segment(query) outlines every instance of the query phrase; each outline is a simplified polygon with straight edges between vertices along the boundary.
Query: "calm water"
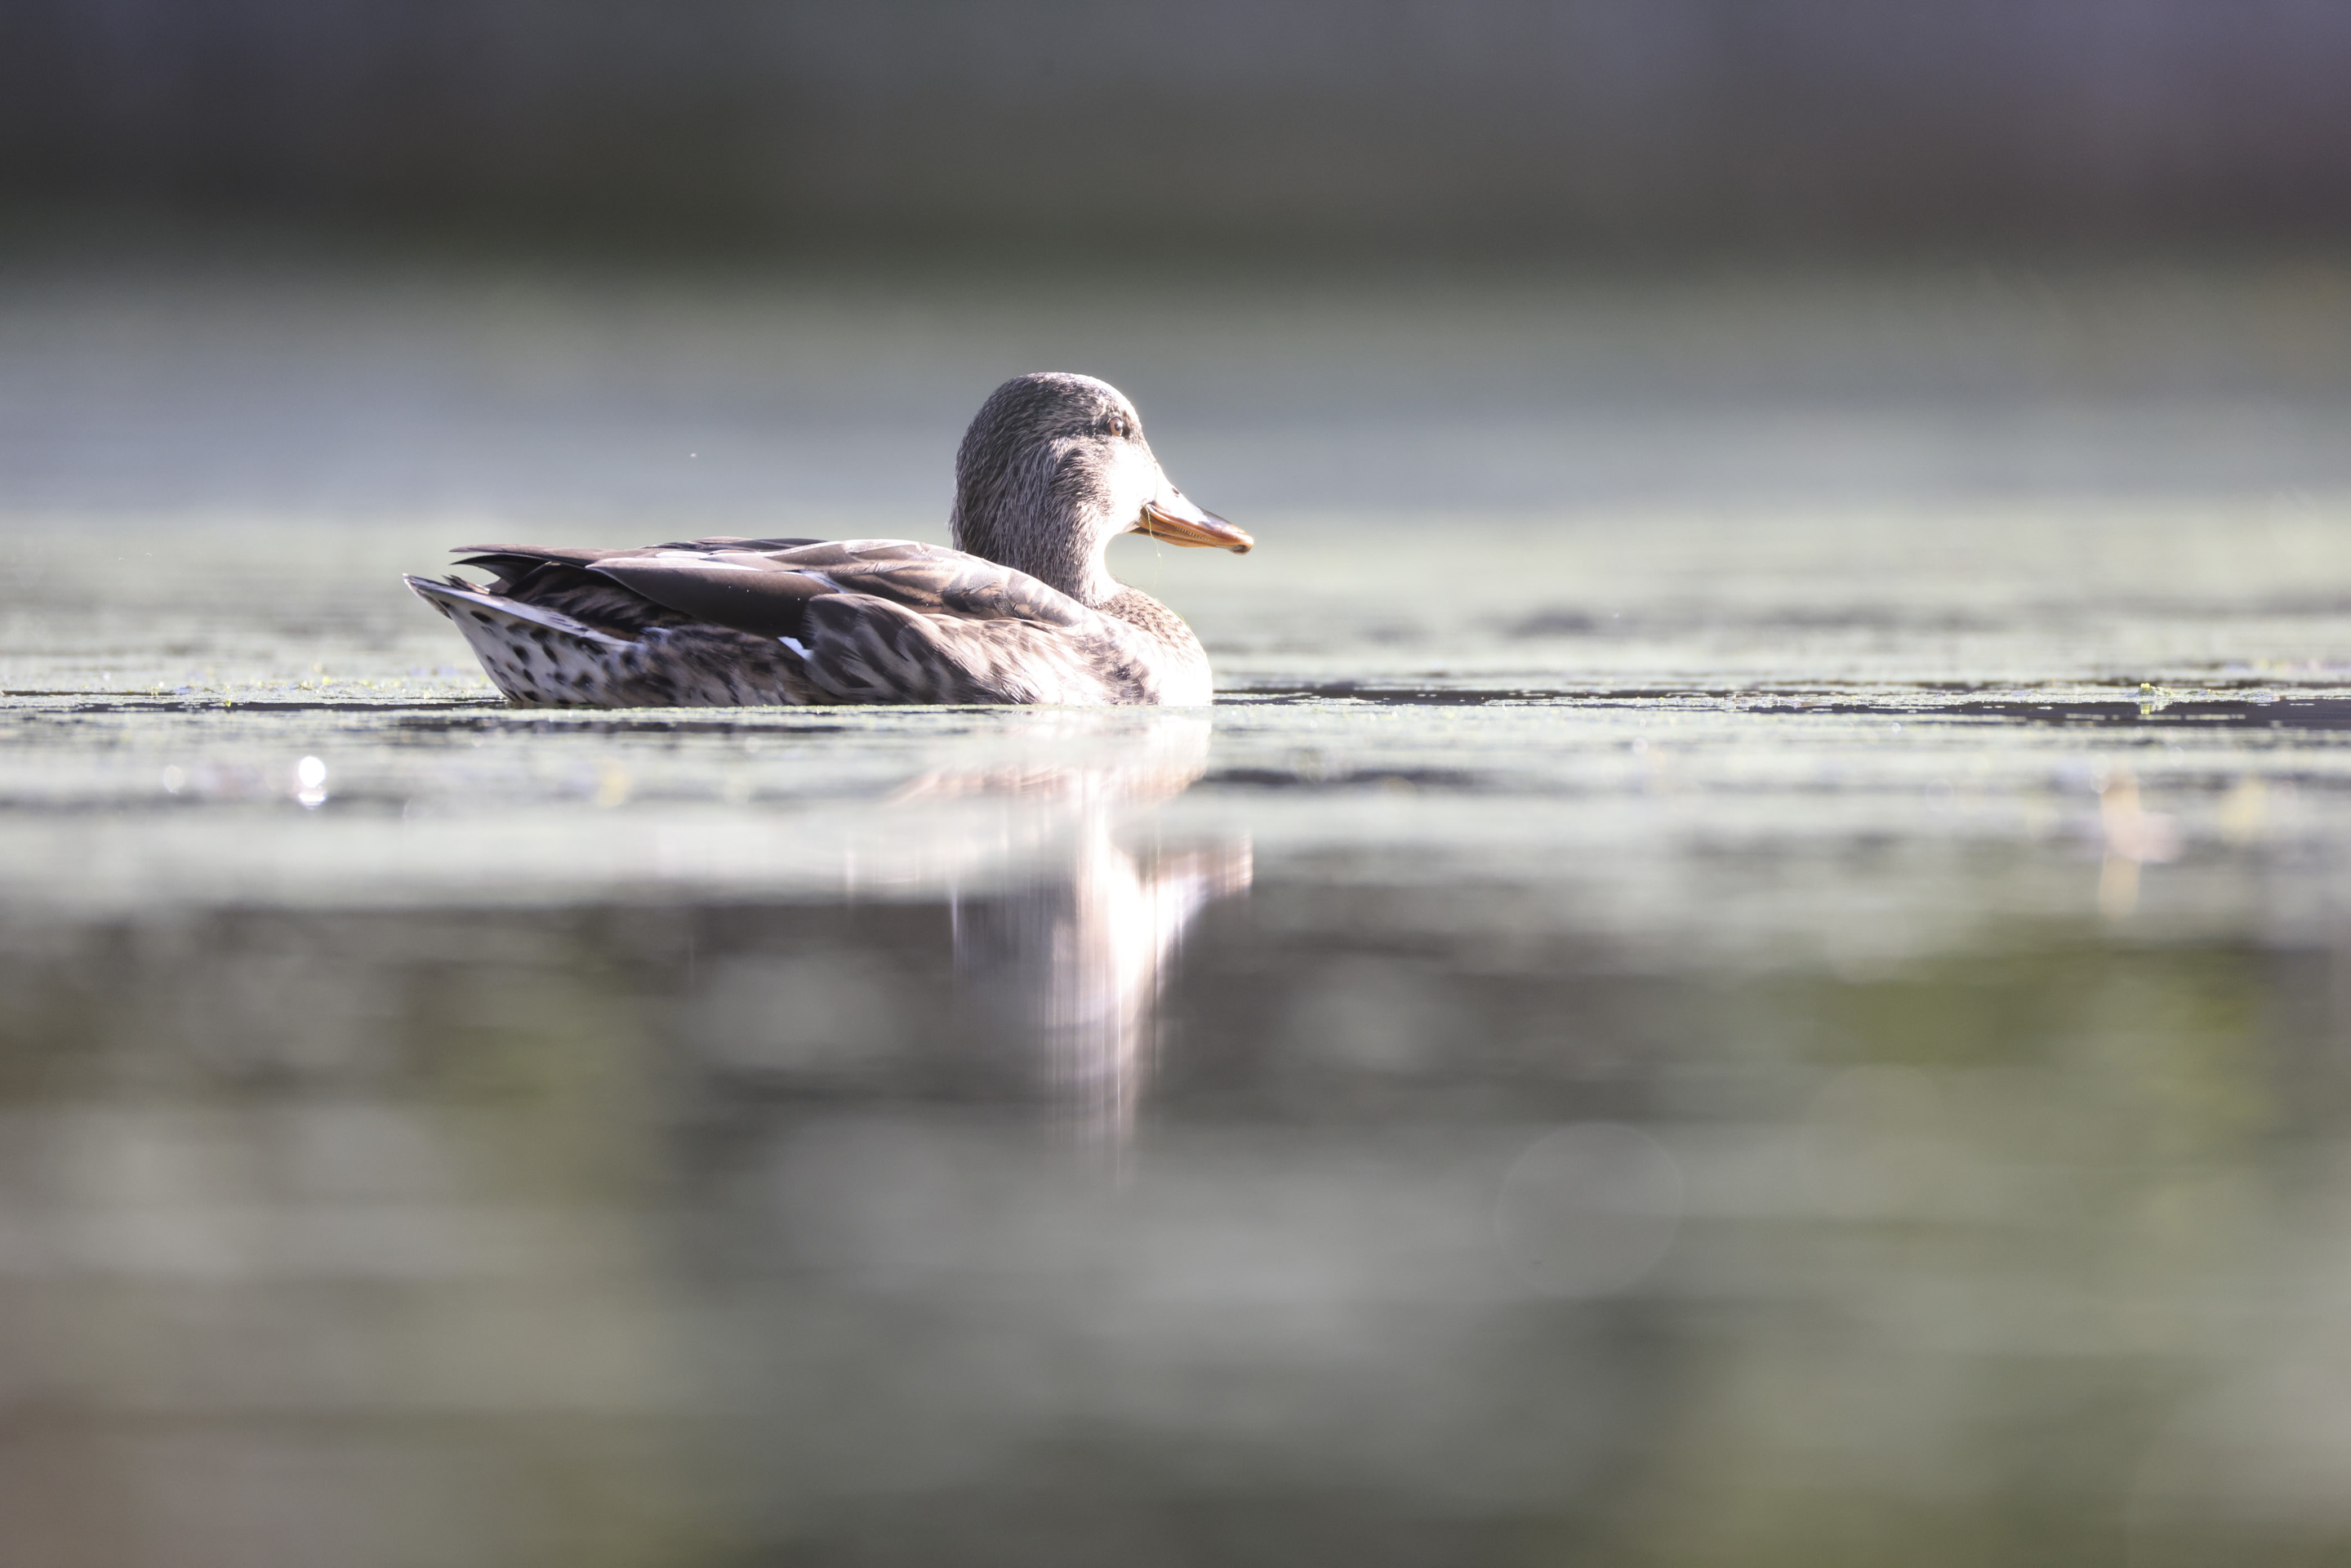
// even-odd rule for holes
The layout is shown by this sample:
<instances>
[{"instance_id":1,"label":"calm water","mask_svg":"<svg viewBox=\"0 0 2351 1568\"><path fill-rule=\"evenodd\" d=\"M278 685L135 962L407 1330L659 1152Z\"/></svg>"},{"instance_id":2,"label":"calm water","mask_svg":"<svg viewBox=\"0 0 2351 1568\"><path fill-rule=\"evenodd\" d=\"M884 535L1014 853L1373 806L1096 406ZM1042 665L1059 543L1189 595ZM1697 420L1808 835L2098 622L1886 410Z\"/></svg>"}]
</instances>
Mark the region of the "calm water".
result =
<instances>
[{"instance_id":1,"label":"calm water","mask_svg":"<svg viewBox=\"0 0 2351 1568\"><path fill-rule=\"evenodd\" d=\"M2336 273L1803 283L1180 290L1057 313L1030 297L859 287L394 277L287 262L277 272L28 267L2 293L0 578L0 1559L139 1566L786 1563L2316 1563L2351 1550L2351 503L2345 290ZM1102 370L1137 395L1175 477L1259 537L1246 561L1123 544L1114 565L1184 609L1217 657L1223 701L1195 713L765 710L577 714L510 710L396 577L481 534L625 542L747 521L935 538L947 452L986 384L1032 360Z\"/></svg>"}]
</instances>

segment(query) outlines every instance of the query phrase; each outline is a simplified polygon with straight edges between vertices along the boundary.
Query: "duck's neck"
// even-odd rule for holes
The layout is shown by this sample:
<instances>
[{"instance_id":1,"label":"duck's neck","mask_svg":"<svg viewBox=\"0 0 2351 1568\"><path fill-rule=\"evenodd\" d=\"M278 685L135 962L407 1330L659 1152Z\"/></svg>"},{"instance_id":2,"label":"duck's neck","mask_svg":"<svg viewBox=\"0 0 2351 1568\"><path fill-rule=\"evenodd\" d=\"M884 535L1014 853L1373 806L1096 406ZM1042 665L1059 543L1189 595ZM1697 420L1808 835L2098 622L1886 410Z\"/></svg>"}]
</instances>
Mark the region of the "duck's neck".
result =
<instances>
[{"instance_id":1,"label":"duck's neck","mask_svg":"<svg viewBox=\"0 0 2351 1568\"><path fill-rule=\"evenodd\" d=\"M1107 611L1117 598L1130 591L1109 572L1102 548L1086 549L1086 541L1074 539L1066 554L1050 551L1032 564L1007 561L1012 565L1092 609Z\"/></svg>"},{"instance_id":2,"label":"duck's neck","mask_svg":"<svg viewBox=\"0 0 2351 1568\"><path fill-rule=\"evenodd\" d=\"M1023 530L996 527L992 518L971 517L959 507L950 524L956 548L1022 572L1095 610L1104 609L1126 589L1110 574L1105 559L1107 539L1101 530L1086 526L1080 518L1054 519L1049 526Z\"/></svg>"}]
</instances>

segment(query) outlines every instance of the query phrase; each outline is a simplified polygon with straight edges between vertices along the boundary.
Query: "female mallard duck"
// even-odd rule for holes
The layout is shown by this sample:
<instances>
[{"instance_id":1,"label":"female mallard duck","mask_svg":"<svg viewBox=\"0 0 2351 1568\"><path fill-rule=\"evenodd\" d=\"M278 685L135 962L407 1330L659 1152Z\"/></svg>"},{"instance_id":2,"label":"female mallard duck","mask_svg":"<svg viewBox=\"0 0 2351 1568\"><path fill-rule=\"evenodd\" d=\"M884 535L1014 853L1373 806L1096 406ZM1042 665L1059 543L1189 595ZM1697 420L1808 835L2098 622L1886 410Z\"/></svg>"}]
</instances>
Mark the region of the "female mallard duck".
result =
<instances>
[{"instance_id":1,"label":"female mallard duck","mask_svg":"<svg viewBox=\"0 0 2351 1568\"><path fill-rule=\"evenodd\" d=\"M1210 669L1198 639L1167 606L1111 577L1104 558L1112 538L1133 530L1175 544L1249 551L1250 536L1186 500L1160 469L1129 400L1103 382L1075 374L1037 373L1006 382L985 402L958 448L951 549L910 541L714 538L630 549L493 546L469 548L463 562L497 574L489 586L408 576L410 588L457 624L496 685L516 703L599 706L881 704L1200 705L1210 701Z\"/></svg>"}]
</instances>

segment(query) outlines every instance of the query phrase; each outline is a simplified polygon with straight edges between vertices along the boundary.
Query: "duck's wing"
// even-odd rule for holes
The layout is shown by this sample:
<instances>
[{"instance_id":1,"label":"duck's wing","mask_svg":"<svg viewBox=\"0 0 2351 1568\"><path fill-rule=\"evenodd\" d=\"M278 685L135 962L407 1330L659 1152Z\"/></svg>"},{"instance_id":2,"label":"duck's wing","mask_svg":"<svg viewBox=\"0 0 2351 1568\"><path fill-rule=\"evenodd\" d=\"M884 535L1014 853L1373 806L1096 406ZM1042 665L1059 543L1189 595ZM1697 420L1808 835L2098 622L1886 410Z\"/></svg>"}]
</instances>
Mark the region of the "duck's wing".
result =
<instances>
[{"instance_id":1,"label":"duck's wing","mask_svg":"<svg viewBox=\"0 0 2351 1568\"><path fill-rule=\"evenodd\" d=\"M756 548L769 541L713 541L600 554L577 567L695 619L782 642L801 658L810 680L840 702L932 704L1000 703L1085 704L1152 702L1158 699L1149 650L1134 627L1095 612L1031 577L960 551L904 540L850 540Z\"/></svg>"},{"instance_id":2,"label":"duck's wing","mask_svg":"<svg viewBox=\"0 0 2351 1568\"><path fill-rule=\"evenodd\" d=\"M607 559L632 557L657 551L703 551L746 550L758 552L787 550L821 542L807 538L715 537L657 545L614 549L497 544L455 547L459 565L481 567L496 572L506 582L515 582L537 568L547 564L584 570Z\"/></svg>"}]
</instances>

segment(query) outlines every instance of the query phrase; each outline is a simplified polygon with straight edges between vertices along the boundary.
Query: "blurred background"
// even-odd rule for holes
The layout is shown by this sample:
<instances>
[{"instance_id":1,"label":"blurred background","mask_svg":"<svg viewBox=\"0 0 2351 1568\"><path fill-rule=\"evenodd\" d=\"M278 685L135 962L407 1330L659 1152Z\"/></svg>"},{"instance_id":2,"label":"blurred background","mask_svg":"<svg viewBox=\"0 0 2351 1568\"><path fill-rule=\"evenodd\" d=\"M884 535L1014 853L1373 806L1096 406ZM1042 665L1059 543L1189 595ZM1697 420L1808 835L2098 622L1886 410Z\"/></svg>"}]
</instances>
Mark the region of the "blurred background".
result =
<instances>
[{"instance_id":1,"label":"blurred background","mask_svg":"<svg viewBox=\"0 0 2351 1568\"><path fill-rule=\"evenodd\" d=\"M18 198L494 228L680 249L731 241L811 247L944 246L1196 265L1223 255L1357 246L1541 258L1715 247L2292 239L2339 235L2351 139L2340 83L2351 57L2351 20L2319 1L1965 0L1921 10L1817 0L1469 0L1469 4L1082 5L1029 0L839 6L703 0L660 7L608 0L426 4L18 0L5 19L5 175Z\"/></svg>"},{"instance_id":2,"label":"blurred background","mask_svg":"<svg viewBox=\"0 0 2351 1568\"><path fill-rule=\"evenodd\" d=\"M14 0L0 8L0 1561L111 1568L778 1563L2309 1563L2351 1553L2351 10L2318 0L1630 0L1137 5L719 0ZM953 447L1004 377L1047 367L1098 373L1132 394L1173 477L1260 540L1246 561L1121 541L1112 564L1192 621L1219 673L1213 714L512 710L396 576L489 538L617 544L722 531L943 538Z\"/></svg>"}]
</instances>

